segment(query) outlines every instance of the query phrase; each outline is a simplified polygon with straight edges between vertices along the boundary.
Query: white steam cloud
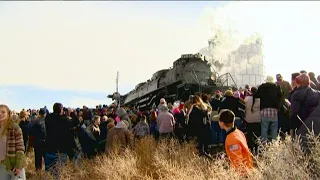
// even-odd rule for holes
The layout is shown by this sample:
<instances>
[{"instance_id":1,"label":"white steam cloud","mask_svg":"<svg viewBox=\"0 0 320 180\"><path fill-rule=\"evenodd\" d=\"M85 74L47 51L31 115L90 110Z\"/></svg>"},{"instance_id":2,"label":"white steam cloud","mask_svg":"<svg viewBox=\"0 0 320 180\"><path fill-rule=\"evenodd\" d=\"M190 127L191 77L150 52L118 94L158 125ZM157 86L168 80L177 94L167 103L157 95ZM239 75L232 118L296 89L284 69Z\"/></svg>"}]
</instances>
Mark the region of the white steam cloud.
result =
<instances>
[{"instance_id":1,"label":"white steam cloud","mask_svg":"<svg viewBox=\"0 0 320 180\"><path fill-rule=\"evenodd\" d=\"M318 44L320 40L320 36L317 35L320 30L320 26L316 23L320 17L320 13L318 10L320 7L320 2L231 2L216 8L206 8L204 15L204 22L212 32L212 37L216 37L220 44L216 45L211 52L214 59L224 63L227 61L231 52L238 49L241 44L254 44L258 38L262 38L262 52L266 73L274 76L278 73L282 73L288 81L291 73L299 71L303 69L319 74L318 65L317 61L320 57L317 51ZM227 69L230 71L241 71L246 68L246 63L242 61L234 65L235 69Z\"/></svg>"}]
</instances>

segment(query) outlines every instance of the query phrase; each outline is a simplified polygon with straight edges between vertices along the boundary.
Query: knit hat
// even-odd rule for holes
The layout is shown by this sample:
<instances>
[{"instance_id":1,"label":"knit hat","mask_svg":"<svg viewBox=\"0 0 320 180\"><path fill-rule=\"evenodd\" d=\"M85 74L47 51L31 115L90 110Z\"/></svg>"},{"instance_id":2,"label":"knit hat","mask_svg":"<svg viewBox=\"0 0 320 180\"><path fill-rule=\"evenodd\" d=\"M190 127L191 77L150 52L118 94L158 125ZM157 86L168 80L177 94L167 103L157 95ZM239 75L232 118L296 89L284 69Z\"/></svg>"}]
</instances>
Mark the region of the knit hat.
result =
<instances>
[{"instance_id":1,"label":"knit hat","mask_svg":"<svg viewBox=\"0 0 320 180\"><path fill-rule=\"evenodd\" d=\"M168 111L169 110L167 106L165 105L161 105L159 108L160 111Z\"/></svg>"},{"instance_id":2,"label":"knit hat","mask_svg":"<svg viewBox=\"0 0 320 180\"><path fill-rule=\"evenodd\" d=\"M266 80L264 80L268 83L274 83L274 78L271 76L267 76Z\"/></svg>"}]
</instances>

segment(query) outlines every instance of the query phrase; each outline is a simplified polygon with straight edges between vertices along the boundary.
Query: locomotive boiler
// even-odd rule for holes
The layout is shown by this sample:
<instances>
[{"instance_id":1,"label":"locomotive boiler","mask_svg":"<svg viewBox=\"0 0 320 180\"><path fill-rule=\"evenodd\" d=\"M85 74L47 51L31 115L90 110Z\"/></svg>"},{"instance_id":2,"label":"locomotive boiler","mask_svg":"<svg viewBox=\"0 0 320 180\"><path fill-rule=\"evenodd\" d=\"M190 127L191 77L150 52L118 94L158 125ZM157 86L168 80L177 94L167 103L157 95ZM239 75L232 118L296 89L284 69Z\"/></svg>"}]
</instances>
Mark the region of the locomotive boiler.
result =
<instances>
[{"instance_id":1,"label":"locomotive boiler","mask_svg":"<svg viewBox=\"0 0 320 180\"><path fill-rule=\"evenodd\" d=\"M217 90L224 90L230 87L229 85L225 85L225 82L229 82L223 80L222 76L218 76L219 73L213 72L211 64L203 58L201 54L197 53L198 54L184 54L178 59L174 62L172 68L160 70L153 74L152 78L144 82L140 83L136 85L135 89L124 95L120 97L120 101L122 106L133 106L138 107L141 109L148 109L155 105L159 104L160 98L165 98L168 102L172 102L176 100L184 101L188 99L189 95L197 93L213 93ZM113 95L109 95L108 98L113 98Z\"/></svg>"}]
</instances>

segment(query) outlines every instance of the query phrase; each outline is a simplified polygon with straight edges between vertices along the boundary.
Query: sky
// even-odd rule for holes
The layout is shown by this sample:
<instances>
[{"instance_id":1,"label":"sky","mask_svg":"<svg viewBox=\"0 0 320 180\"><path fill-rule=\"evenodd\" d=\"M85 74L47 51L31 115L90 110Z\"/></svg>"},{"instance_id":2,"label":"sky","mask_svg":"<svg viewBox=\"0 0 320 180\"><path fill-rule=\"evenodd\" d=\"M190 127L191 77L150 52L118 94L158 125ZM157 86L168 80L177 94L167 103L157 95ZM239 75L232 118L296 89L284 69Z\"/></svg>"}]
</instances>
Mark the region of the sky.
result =
<instances>
[{"instance_id":1,"label":"sky","mask_svg":"<svg viewBox=\"0 0 320 180\"><path fill-rule=\"evenodd\" d=\"M154 72L171 67L173 63L182 54L196 53L201 49L207 46L208 39L213 36L215 31L218 27L224 29L232 28L248 36L258 32L263 38L263 51L266 74L274 75L280 72L288 80L291 73L303 69L320 73L318 64L320 56L317 52L318 47L320 26L317 22L320 17L320 2L237 2L197 1L175 2L164 1L160 2L90 2L85 2L0 2L0 61L1 65L0 103L8 104L12 109L19 110L23 108L39 108L45 105L51 108L54 102L62 102L64 106L79 107L86 105L93 107L98 104L108 104L112 101L105 96L113 93L116 89L115 85L116 73L120 71L119 84L120 94L124 94L133 89L136 84L148 80Z\"/></svg>"}]
</instances>

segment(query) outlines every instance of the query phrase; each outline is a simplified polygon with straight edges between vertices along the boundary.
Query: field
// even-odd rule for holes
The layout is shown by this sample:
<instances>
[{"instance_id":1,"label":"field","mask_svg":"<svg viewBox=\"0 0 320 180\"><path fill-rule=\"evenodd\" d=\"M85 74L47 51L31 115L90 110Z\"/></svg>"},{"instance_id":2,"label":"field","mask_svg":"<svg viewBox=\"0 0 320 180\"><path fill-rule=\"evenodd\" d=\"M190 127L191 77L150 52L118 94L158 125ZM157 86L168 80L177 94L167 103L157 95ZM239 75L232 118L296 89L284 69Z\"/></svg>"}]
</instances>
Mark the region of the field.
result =
<instances>
[{"instance_id":1,"label":"field","mask_svg":"<svg viewBox=\"0 0 320 180\"><path fill-rule=\"evenodd\" d=\"M76 165L68 163L67 167L61 168L61 179L65 180L88 179L92 179L103 180L108 179L112 180L119 179L148 180L154 179L173 180L181 179L182 180L200 180L215 179L228 180L245 179L228 167L229 163L222 152L211 158L205 157L199 157L196 153L195 144L191 143L181 145L173 140L156 143L151 137L140 140L142 141L135 143L134 147L130 149L116 149L112 155L100 156L93 160L86 160ZM299 141L293 141L288 138L283 141L279 140L264 147L258 155L254 156L255 164L255 169L249 173L247 179L257 180L260 179L319 179L320 175L320 145L315 137L311 137L313 144L310 155L302 152ZM52 179L52 177L44 172L40 173L35 173L35 169L33 163L33 154L27 159L27 179L37 180Z\"/></svg>"}]
</instances>

